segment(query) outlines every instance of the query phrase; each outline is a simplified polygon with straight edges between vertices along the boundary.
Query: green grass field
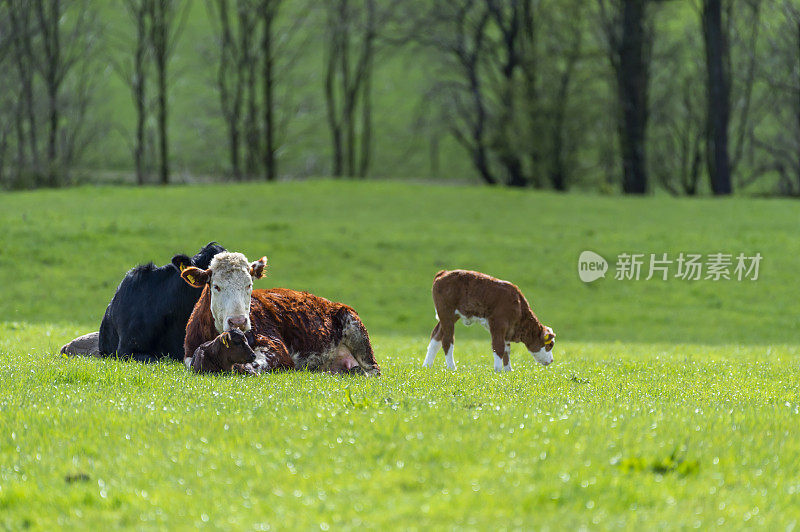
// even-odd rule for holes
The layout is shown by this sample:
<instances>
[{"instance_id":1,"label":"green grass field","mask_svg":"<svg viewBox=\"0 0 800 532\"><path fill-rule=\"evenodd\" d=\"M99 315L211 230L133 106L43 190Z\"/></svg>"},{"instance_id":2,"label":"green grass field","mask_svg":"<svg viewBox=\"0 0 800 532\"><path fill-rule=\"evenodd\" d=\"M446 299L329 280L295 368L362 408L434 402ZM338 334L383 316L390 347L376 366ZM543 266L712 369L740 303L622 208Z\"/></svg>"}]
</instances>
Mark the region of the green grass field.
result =
<instances>
[{"instance_id":1,"label":"green grass field","mask_svg":"<svg viewBox=\"0 0 800 532\"><path fill-rule=\"evenodd\" d=\"M790 529L800 522L800 309L796 296L800 218L795 202L776 200L687 200L561 195L449 186L312 181L263 185L156 188L81 188L0 195L0 314L0 528L104 527L189 529L198 525L250 529L423 528L531 529L712 527ZM269 255L271 271L256 287L283 286L307 290L355 306L369 329L384 376L373 380L293 372L254 378L193 376L178 363L144 364L58 357L58 346L75 336L96 329L117 283L131 265L151 259L162 265L177 251L192 252L212 238L251 257ZM512 347L513 374L494 374L486 331L456 326L456 372L445 371L442 353L431 371L420 367L434 319L429 285L436 270L453 267L476 268L518 283L541 318L558 332L554 364L543 369L519 346ZM613 261L620 252L676 254L680 252L763 254L759 281L614 281ZM577 278L577 256L589 248L612 262L608 277L586 285Z\"/></svg>"}]
</instances>

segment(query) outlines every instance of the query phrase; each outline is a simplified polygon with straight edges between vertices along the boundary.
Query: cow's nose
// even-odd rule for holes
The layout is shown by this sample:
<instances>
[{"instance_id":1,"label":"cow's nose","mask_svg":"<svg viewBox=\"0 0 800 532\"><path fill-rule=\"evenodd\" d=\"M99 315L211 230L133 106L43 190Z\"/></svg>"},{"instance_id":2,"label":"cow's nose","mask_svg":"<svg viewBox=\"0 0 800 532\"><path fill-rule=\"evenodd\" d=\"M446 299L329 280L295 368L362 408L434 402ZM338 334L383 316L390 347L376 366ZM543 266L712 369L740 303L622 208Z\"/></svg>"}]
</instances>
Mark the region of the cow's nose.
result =
<instances>
[{"instance_id":1,"label":"cow's nose","mask_svg":"<svg viewBox=\"0 0 800 532\"><path fill-rule=\"evenodd\" d=\"M243 315L233 316L228 318L228 328L231 329L237 328L245 331L247 324L247 317Z\"/></svg>"}]
</instances>

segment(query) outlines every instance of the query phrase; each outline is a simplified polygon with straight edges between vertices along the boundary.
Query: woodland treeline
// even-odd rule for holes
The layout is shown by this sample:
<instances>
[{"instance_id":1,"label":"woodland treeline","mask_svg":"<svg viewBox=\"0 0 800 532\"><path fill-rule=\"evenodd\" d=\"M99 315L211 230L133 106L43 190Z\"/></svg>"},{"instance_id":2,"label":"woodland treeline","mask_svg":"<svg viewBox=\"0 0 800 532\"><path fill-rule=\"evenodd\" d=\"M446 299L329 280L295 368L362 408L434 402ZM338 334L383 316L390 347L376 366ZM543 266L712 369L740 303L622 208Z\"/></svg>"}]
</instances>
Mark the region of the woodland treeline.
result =
<instances>
[{"instance_id":1,"label":"woodland treeline","mask_svg":"<svg viewBox=\"0 0 800 532\"><path fill-rule=\"evenodd\" d=\"M345 178L406 177L436 178L454 172L487 184L559 190L584 189L639 194L663 191L676 195L753 193L800 196L800 0L325 0L118 0L109 3L84 0L0 0L0 185L6 189L65 186L103 166L104 143L114 136L124 139L126 154L123 167L137 184L174 182L172 137L185 126L173 119L176 89L184 78L205 79L196 92L210 95L193 114L213 116L212 142L225 154L211 171L218 179L269 180L313 174ZM377 96L393 90L397 101L413 100L416 112L395 115ZM112 114L102 105L104 83L127 93ZM189 72L181 62L180 45L202 56L202 72ZM417 90L402 89L405 64L417 74ZM425 170L404 168L403 159L425 159ZM386 138L387 121L403 122ZM397 166L382 162L395 149ZM181 154L204 148L182 144ZM293 127L305 117L314 127Z\"/></svg>"}]
</instances>

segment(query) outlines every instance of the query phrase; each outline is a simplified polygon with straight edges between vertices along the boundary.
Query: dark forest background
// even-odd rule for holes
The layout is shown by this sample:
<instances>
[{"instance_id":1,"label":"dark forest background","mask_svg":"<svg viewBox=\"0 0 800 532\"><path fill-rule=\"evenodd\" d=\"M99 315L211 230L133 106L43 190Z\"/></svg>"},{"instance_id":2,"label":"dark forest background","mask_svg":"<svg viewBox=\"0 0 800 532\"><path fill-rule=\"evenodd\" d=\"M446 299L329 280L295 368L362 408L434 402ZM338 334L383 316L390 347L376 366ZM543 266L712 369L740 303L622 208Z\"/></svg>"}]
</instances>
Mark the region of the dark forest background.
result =
<instances>
[{"instance_id":1,"label":"dark forest background","mask_svg":"<svg viewBox=\"0 0 800 532\"><path fill-rule=\"evenodd\" d=\"M326 176L366 179L383 178L482 183L543 189L686 195L739 193L800 196L800 0L254 0L0 0L0 186L7 189L63 186L82 182L156 184L232 180L268 180Z\"/></svg>"}]
</instances>

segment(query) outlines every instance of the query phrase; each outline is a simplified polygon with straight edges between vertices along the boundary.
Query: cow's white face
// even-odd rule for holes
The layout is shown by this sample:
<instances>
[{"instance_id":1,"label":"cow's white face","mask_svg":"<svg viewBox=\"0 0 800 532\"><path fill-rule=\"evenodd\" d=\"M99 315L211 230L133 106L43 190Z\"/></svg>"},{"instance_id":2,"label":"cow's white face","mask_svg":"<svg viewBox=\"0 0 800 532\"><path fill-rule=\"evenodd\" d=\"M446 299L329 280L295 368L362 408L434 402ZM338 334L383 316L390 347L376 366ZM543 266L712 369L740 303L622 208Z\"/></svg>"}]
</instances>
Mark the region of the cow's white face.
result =
<instances>
[{"instance_id":1,"label":"cow's white face","mask_svg":"<svg viewBox=\"0 0 800 532\"><path fill-rule=\"evenodd\" d=\"M543 345L539 350L535 351L529 349L530 354L542 365L546 366L553 362L553 350L556 336L553 330L547 326L543 326L541 341Z\"/></svg>"},{"instance_id":2,"label":"cow's white face","mask_svg":"<svg viewBox=\"0 0 800 532\"><path fill-rule=\"evenodd\" d=\"M251 330L250 308L253 280L261 277L267 261L266 257L250 264L243 254L226 252L215 255L206 271L195 268L186 268L181 275L188 282L194 286L201 286L208 284L210 295L210 304L215 326L218 333L237 328L246 331Z\"/></svg>"},{"instance_id":3,"label":"cow's white face","mask_svg":"<svg viewBox=\"0 0 800 532\"><path fill-rule=\"evenodd\" d=\"M242 264L237 267L214 270L213 266L215 258L211 265L212 274L209 281L211 300L211 309L217 331L222 332L237 328L248 332L251 328L249 313L252 290L252 279L246 258L242 256Z\"/></svg>"}]
</instances>

